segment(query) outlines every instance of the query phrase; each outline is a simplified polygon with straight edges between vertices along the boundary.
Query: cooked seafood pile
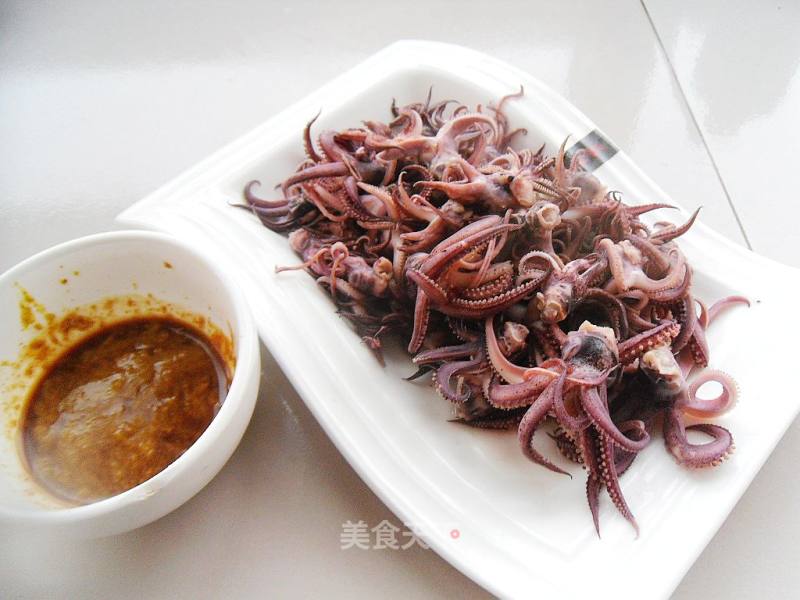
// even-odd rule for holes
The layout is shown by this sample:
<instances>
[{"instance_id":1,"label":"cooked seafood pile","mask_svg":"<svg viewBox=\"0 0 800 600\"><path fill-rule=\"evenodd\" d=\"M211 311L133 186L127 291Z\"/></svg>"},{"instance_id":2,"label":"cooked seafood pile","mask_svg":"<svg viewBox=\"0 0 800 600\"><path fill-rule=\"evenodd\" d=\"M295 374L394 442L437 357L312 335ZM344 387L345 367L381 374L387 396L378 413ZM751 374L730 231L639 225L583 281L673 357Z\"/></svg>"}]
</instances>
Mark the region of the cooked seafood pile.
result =
<instances>
[{"instance_id":1,"label":"cooked seafood pile","mask_svg":"<svg viewBox=\"0 0 800 600\"><path fill-rule=\"evenodd\" d=\"M365 121L360 128L322 132L314 145L309 122L302 136L307 157L281 185L282 198L270 201L256 196L258 181L246 185L244 205L274 232L289 232L289 243L302 258L302 265L278 269L305 269L329 293L340 314L348 319L381 361L381 341L390 336L402 337L421 375L429 371L438 394L453 404L457 420L479 428L516 428L522 452L535 463L558 473L566 473L534 446L534 435L550 419L556 425L548 432L561 454L587 469L587 500L599 534L599 494L604 487L617 509L639 531L618 480L661 427L669 454L686 467L717 466L734 449L730 432L707 422L686 426L685 418L704 419L722 414L736 402L736 385L727 374L705 368L710 357L705 331L722 309L747 299L728 297L708 308L692 295L692 269L674 240L690 229L698 213L681 225L658 223L650 228L639 217L650 211L672 207L664 204L627 205L582 166L586 150L568 154L565 142L552 157L542 148L513 150L510 142L525 131L511 128L503 108L521 92L474 111L452 100L419 102L400 107L392 102L390 122ZM709 381L718 381L720 391L713 399L698 396L698 389ZM698 431L710 438L704 443L689 442L687 431Z\"/></svg>"}]
</instances>

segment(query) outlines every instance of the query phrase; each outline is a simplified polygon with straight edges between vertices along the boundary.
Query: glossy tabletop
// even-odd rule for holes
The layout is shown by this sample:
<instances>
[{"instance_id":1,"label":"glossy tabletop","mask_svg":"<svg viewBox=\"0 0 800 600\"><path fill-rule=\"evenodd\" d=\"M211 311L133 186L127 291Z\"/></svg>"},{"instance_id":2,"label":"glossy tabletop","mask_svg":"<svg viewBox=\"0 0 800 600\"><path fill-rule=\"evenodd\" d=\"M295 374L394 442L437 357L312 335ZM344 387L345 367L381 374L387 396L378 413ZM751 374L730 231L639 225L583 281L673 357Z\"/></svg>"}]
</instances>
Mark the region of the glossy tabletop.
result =
<instances>
[{"instance_id":1,"label":"glossy tabletop","mask_svg":"<svg viewBox=\"0 0 800 600\"><path fill-rule=\"evenodd\" d=\"M627 1L496 4L436 1L395 3L356 1L322 4L307 2L51 3L5 2L0 13L0 271L55 243L115 227L113 217L127 206L289 104L398 38L436 39L474 47L534 74L584 111L661 186L687 208L703 205L701 219L731 239L792 266L800 266L792 167L800 145L800 10L789 3ZM255 415L239 449L217 478L193 500L159 522L125 535L80 544L33 538L13 545L0 538L0 594L4 597L293 597L324 594L328 597L486 597L486 593L430 551L412 543L407 549L375 548L379 529L394 525L401 545L411 540L400 521L373 495L338 453L265 350L261 393ZM794 460L800 452L800 427L796 423L675 593L676 598L782 597L800 587L797 504L800 495ZM361 521L371 529L369 548L347 547L348 525Z\"/></svg>"}]
</instances>

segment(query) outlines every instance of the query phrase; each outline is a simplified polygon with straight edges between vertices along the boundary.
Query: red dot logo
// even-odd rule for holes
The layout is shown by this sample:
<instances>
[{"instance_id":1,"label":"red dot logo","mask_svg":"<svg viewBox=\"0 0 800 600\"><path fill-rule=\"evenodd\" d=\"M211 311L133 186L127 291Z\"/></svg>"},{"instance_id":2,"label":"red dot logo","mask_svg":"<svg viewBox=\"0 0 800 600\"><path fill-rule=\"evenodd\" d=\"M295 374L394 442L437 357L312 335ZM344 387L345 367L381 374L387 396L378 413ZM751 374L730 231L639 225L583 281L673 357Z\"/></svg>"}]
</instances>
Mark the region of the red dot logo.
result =
<instances>
[{"instance_id":1,"label":"red dot logo","mask_svg":"<svg viewBox=\"0 0 800 600\"><path fill-rule=\"evenodd\" d=\"M453 529L452 531L451 529L450 535L452 539L458 539L460 536L460 531L457 529Z\"/></svg>"}]
</instances>

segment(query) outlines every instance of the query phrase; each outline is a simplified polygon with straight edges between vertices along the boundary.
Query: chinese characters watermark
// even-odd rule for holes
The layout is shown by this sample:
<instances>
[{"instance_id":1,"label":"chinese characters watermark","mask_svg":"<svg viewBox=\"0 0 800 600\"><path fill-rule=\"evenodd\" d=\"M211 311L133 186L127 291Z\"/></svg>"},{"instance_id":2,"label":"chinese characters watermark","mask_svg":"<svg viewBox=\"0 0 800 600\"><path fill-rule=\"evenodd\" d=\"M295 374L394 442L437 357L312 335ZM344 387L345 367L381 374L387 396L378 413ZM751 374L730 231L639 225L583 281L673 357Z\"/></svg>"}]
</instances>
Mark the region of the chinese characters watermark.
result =
<instances>
[{"instance_id":1,"label":"chinese characters watermark","mask_svg":"<svg viewBox=\"0 0 800 600\"><path fill-rule=\"evenodd\" d=\"M354 521L350 520L343 523L340 535L340 547L344 550L355 549L367 550L371 549L378 550L406 550L415 545L427 550L429 546L424 540L424 532L418 527L412 524L405 528L400 527L385 519L372 528L363 520ZM450 538L455 540L460 537L460 531L456 528L450 528L449 533Z\"/></svg>"}]
</instances>

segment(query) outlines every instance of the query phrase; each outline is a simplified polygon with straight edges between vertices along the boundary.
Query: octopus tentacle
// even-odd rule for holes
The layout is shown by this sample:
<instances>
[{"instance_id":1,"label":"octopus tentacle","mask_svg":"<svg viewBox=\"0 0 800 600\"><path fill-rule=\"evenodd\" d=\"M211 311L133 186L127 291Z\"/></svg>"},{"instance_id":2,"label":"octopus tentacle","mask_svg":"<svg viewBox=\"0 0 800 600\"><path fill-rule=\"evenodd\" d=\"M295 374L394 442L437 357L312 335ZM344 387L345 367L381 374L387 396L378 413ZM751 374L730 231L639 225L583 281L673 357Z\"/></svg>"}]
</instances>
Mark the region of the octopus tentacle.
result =
<instances>
[{"instance_id":1,"label":"octopus tentacle","mask_svg":"<svg viewBox=\"0 0 800 600\"><path fill-rule=\"evenodd\" d=\"M647 204L627 207L626 208L627 213L632 216L639 216L646 213L654 210L663 209L676 209L677 207L673 205L666 203L651 203Z\"/></svg>"},{"instance_id":2,"label":"octopus tentacle","mask_svg":"<svg viewBox=\"0 0 800 600\"><path fill-rule=\"evenodd\" d=\"M694 416L705 417L713 417L721 415L731 409L736 402L738 395L738 387L734 379L728 374L718 370L705 370L690 383L685 394L678 399L677 404L683 411ZM698 389L708 382L716 382L720 384L721 390L719 395L710 399L702 399L697 396Z\"/></svg>"},{"instance_id":3,"label":"octopus tentacle","mask_svg":"<svg viewBox=\"0 0 800 600\"><path fill-rule=\"evenodd\" d=\"M707 366L709 362L709 349L704 330L696 323L692 334L687 343L687 346L691 354L691 356L695 364L701 367Z\"/></svg>"},{"instance_id":4,"label":"octopus tentacle","mask_svg":"<svg viewBox=\"0 0 800 600\"><path fill-rule=\"evenodd\" d=\"M316 163L320 163L323 159L317 153L313 144L310 131L312 126L321 114L321 109L306 125L304 129L303 136L304 150L309 158Z\"/></svg>"},{"instance_id":5,"label":"octopus tentacle","mask_svg":"<svg viewBox=\"0 0 800 600\"><path fill-rule=\"evenodd\" d=\"M488 299L499 294L506 292L512 285L512 275L508 273L503 273L496 279L475 287L468 288L461 291L461 297L467 300L479 300Z\"/></svg>"},{"instance_id":6,"label":"octopus tentacle","mask_svg":"<svg viewBox=\"0 0 800 600\"><path fill-rule=\"evenodd\" d=\"M622 516L632 525L638 538L639 532L639 527L625 499L619 484L615 454L615 446L613 440L607 435L601 434L599 444L600 448L599 459L599 463L601 478L613 503Z\"/></svg>"},{"instance_id":7,"label":"octopus tentacle","mask_svg":"<svg viewBox=\"0 0 800 600\"><path fill-rule=\"evenodd\" d=\"M366 229L377 228L391 228L395 226L393 219L387 219L377 216L369 211L364 205L359 197L357 183L354 177L350 176L345 179L344 185L345 193L339 196L347 214L358 222L360 226Z\"/></svg>"},{"instance_id":8,"label":"octopus tentacle","mask_svg":"<svg viewBox=\"0 0 800 600\"><path fill-rule=\"evenodd\" d=\"M636 235L631 235L625 238L630 242L648 258L648 270L656 277L664 277L669 269L669 262L667 258L659 248L649 240Z\"/></svg>"},{"instance_id":9,"label":"octopus tentacle","mask_svg":"<svg viewBox=\"0 0 800 600\"><path fill-rule=\"evenodd\" d=\"M419 268L430 277L436 277L456 261L473 250L479 244L487 242L490 238L500 235L505 232L519 229L522 225L506 224L501 224L488 227L447 246L441 248L437 246Z\"/></svg>"},{"instance_id":10,"label":"octopus tentacle","mask_svg":"<svg viewBox=\"0 0 800 600\"><path fill-rule=\"evenodd\" d=\"M709 424L702 424L685 427L681 413L678 408L665 409L664 424L664 437L667 449L680 464L692 468L701 468L715 466L721 463L734 449L732 436L728 430L720 426ZM694 444L689 442L686 436L686 431L699 431L712 437L712 441L702 444Z\"/></svg>"},{"instance_id":11,"label":"octopus tentacle","mask_svg":"<svg viewBox=\"0 0 800 600\"><path fill-rule=\"evenodd\" d=\"M674 352L680 352L688 343L696 328L697 319L697 315L695 311L694 301L691 295L689 293L673 305L673 312L675 316L680 324L680 331L673 341L673 348Z\"/></svg>"},{"instance_id":12,"label":"octopus tentacle","mask_svg":"<svg viewBox=\"0 0 800 600\"><path fill-rule=\"evenodd\" d=\"M332 177L340 177L349 175L350 171L345 163L339 162L332 162L328 163L322 163L302 170L294 174L285 180L282 185L284 193L291 187L300 183L307 182L316 179L320 179Z\"/></svg>"},{"instance_id":13,"label":"octopus tentacle","mask_svg":"<svg viewBox=\"0 0 800 600\"><path fill-rule=\"evenodd\" d=\"M408 346L408 352L412 354L416 353L421 347L425 337L430 319L429 300L428 296L420 289L418 289L415 305L411 339Z\"/></svg>"},{"instance_id":14,"label":"octopus tentacle","mask_svg":"<svg viewBox=\"0 0 800 600\"><path fill-rule=\"evenodd\" d=\"M259 180L252 180L244 187L244 196L250 206L254 206L263 209L288 209L289 202L287 199L283 199L275 201L270 201L262 199L256 196L253 191L253 188L261 185Z\"/></svg>"},{"instance_id":15,"label":"octopus tentacle","mask_svg":"<svg viewBox=\"0 0 800 600\"><path fill-rule=\"evenodd\" d=\"M686 222L682 225L677 227L673 226L665 228L650 235L650 240L654 242L668 242L686 233L694 223L702 207L698 207Z\"/></svg>"},{"instance_id":16,"label":"octopus tentacle","mask_svg":"<svg viewBox=\"0 0 800 600\"><path fill-rule=\"evenodd\" d=\"M482 349L483 345L481 342L470 342L459 345L443 347L422 352L413 357L412 361L417 365L426 365L437 362L461 359L476 354L479 349Z\"/></svg>"},{"instance_id":17,"label":"octopus tentacle","mask_svg":"<svg viewBox=\"0 0 800 600\"><path fill-rule=\"evenodd\" d=\"M630 452L640 452L649 442L649 436L645 436L638 440L633 440L624 435L613 422L604 403L595 387L587 387L581 389L581 398L583 408L594 424L598 429L618 446Z\"/></svg>"},{"instance_id":18,"label":"octopus tentacle","mask_svg":"<svg viewBox=\"0 0 800 600\"><path fill-rule=\"evenodd\" d=\"M582 459L582 461L588 473L586 488L587 501L591 512L593 521L598 537L600 536L599 519L599 496L602 485L602 481L600 473L600 464L597 449L596 433L590 429L586 429L578 433L577 440L578 446Z\"/></svg>"},{"instance_id":19,"label":"octopus tentacle","mask_svg":"<svg viewBox=\"0 0 800 600\"><path fill-rule=\"evenodd\" d=\"M570 433L566 429L561 426L559 426L554 433L550 433L548 434L556 443L557 448L565 458L577 464L582 464L582 457L576 443L574 435Z\"/></svg>"},{"instance_id":20,"label":"octopus tentacle","mask_svg":"<svg viewBox=\"0 0 800 600\"><path fill-rule=\"evenodd\" d=\"M518 262L520 272L520 276L526 275L533 272L537 269L546 271L548 266L554 271L558 272L563 270L563 265L560 260L550 254L550 253L538 250L533 250L521 257ZM531 263L537 262L544 262L545 264L538 267Z\"/></svg>"},{"instance_id":21,"label":"octopus tentacle","mask_svg":"<svg viewBox=\"0 0 800 600\"><path fill-rule=\"evenodd\" d=\"M750 306L750 302L748 298L741 296L729 296L714 303L707 311L707 322L702 326L705 328L713 322L719 314L719 313L728 308L737 304L744 304L749 307Z\"/></svg>"},{"instance_id":22,"label":"octopus tentacle","mask_svg":"<svg viewBox=\"0 0 800 600\"><path fill-rule=\"evenodd\" d=\"M500 384L494 379L490 385L487 399L492 406L501 409L508 410L530 405L558 375L553 372L541 368L539 373L522 382L513 384Z\"/></svg>"},{"instance_id":23,"label":"octopus tentacle","mask_svg":"<svg viewBox=\"0 0 800 600\"><path fill-rule=\"evenodd\" d=\"M448 303L448 294L438 283L421 271L410 270L407 274L408 278L416 284L419 290L425 294L435 305L443 305Z\"/></svg>"},{"instance_id":24,"label":"octopus tentacle","mask_svg":"<svg viewBox=\"0 0 800 600\"><path fill-rule=\"evenodd\" d=\"M619 344L619 356L620 364L625 365L631 364L635 360L640 357L646 352L656 347L671 343L679 331L679 325L673 321L666 321Z\"/></svg>"},{"instance_id":25,"label":"octopus tentacle","mask_svg":"<svg viewBox=\"0 0 800 600\"><path fill-rule=\"evenodd\" d=\"M571 474L558 467L532 447L533 439L536 428L546 417L552 405L555 396L562 393L566 372L557 378L553 380L530 407L520 422L518 430L518 437L523 453L532 461L554 472L567 475L571 478Z\"/></svg>"},{"instance_id":26,"label":"octopus tentacle","mask_svg":"<svg viewBox=\"0 0 800 600\"><path fill-rule=\"evenodd\" d=\"M506 309L528 295L540 285L543 278L536 280L531 280L523 284L492 297L475 300L463 298L454 298L448 302L436 305L436 309L446 315L479 319Z\"/></svg>"},{"instance_id":27,"label":"octopus tentacle","mask_svg":"<svg viewBox=\"0 0 800 600\"><path fill-rule=\"evenodd\" d=\"M680 284L672 288L662 289L650 292L649 294L651 302L666 303L671 302L687 296L692 282L693 273L688 264L685 266L683 279Z\"/></svg>"},{"instance_id":28,"label":"octopus tentacle","mask_svg":"<svg viewBox=\"0 0 800 600\"><path fill-rule=\"evenodd\" d=\"M511 396L517 397L519 393L535 385L537 381L544 381L545 385L558 375L546 368L534 367L521 367L508 360L501 351L494 329L494 316L488 316L485 321L484 332L488 358L492 367L497 374L512 385L526 383L527 387L512 388L508 385L504 386L500 385L496 386L497 393L502 395L506 389Z\"/></svg>"},{"instance_id":29,"label":"octopus tentacle","mask_svg":"<svg viewBox=\"0 0 800 600\"><path fill-rule=\"evenodd\" d=\"M557 420L560 426L572 431L580 431L586 428L591 423L590 419L582 409L579 402L573 403L573 409L578 413L574 416L568 409L565 402L565 393L555 397L553 409ZM576 389L570 391L576 392L580 392Z\"/></svg>"},{"instance_id":30,"label":"octopus tentacle","mask_svg":"<svg viewBox=\"0 0 800 600\"><path fill-rule=\"evenodd\" d=\"M342 223L347 221L351 218L344 212L344 208L337 196L319 184L303 184L303 189L308 199L321 214L323 216L331 222Z\"/></svg>"},{"instance_id":31,"label":"octopus tentacle","mask_svg":"<svg viewBox=\"0 0 800 600\"><path fill-rule=\"evenodd\" d=\"M447 363L437 369L434 378L435 387L442 397L451 402L456 403L462 403L467 401L470 396L469 386L465 386L462 390L454 389L451 385L451 379L466 371L480 367L486 360L483 350L481 348L473 359L464 361Z\"/></svg>"},{"instance_id":32,"label":"octopus tentacle","mask_svg":"<svg viewBox=\"0 0 800 600\"><path fill-rule=\"evenodd\" d=\"M484 417L475 418L470 420L459 418L453 419L453 421L465 424L475 428L495 430L508 430L518 428L520 422L526 411L527 413L527 406L520 410L498 411Z\"/></svg>"}]
</instances>

